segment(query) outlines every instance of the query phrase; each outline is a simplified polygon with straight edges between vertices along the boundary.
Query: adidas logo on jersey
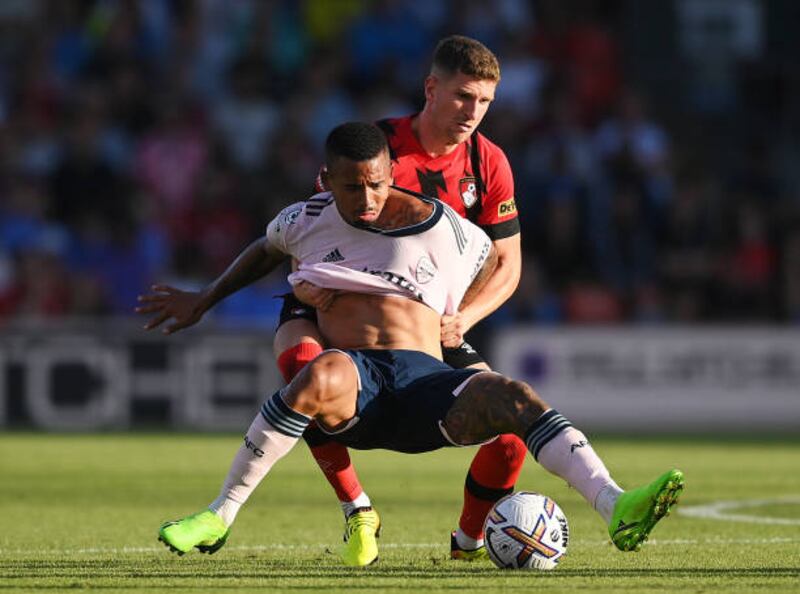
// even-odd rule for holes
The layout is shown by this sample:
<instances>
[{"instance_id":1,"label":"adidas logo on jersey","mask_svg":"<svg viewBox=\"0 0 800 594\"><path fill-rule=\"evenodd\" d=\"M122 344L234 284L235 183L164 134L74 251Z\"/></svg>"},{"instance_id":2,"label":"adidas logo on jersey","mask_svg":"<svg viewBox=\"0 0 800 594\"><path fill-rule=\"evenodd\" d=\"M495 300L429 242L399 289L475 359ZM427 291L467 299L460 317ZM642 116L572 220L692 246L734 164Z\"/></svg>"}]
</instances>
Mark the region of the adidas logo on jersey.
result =
<instances>
[{"instance_id":1,"label":"adidas logo on jersey","mask_svg":"<svg viewBox=\"0 0 800 594\"><path fill-rule=\"evenodd\" d=\"M322 262L339 262L345 259L340 252L338 248L336 248L328 254L322 259Z\"/></svg>"}]
</instances>

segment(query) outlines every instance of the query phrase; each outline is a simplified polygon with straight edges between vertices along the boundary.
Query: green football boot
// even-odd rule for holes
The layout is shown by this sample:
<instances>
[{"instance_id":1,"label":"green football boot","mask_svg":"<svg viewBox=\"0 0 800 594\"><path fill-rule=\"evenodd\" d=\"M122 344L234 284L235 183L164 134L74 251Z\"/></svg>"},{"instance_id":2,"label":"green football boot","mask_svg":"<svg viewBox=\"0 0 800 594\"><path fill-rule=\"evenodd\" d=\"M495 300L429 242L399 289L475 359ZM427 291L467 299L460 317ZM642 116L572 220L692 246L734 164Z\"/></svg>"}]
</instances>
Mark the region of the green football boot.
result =
<instances>
[{"instance_id":1,"label":"green football boot","mask_svg":"<svg viewBox=\"0 0 800 594\"><path fill-rule=\"evenodd\" d=\"M611 540L617 548L623 551L638 551L660 519L669 514L671 506L677 503L680 494L684 487L684 476L680 470L674 469L663 474L650 484L622 493L616 502L609 529Z\"/></svg>"},{"instance_id":2,"label":"green football boot","mask_svg":"<svg viewBox=\"0 0 800 594\"><path fill-rule=\"evenodd\" d=\"M356 509L347 517L344 535L344 545L340 556L346 565L360 567L370 565L378 560L378 548L376 540L380 535L381 524L378 513L371 507L361 507Z\"/></svg>"},{"instance_id":3,"label":"green football boot","mask_svg":"<svg viewBox=\"0 0 800 594\"><path fill-rule=\"evenodd\" d=\"M451 534L450 551L450 557L455 560L474 561L489 559L489 555L484 544L474 549L464 549L459 546L456 537L456 533L454 530Z\"/></svg>"},{"instance_id":4,"label":"green football boot","mask_svg":"<svg viewBox=\"0 0 800 594\"><path fill-rule=\"evenodd\" d=\"M210 510L206 510L175 521L171 521L162 525L159 531L158 540L165 544L172 552L182 555L196 548L202 553L212 554L219 550L225 543L229 534L229 530L219 516Z\"/></svg>"}]
</instances>

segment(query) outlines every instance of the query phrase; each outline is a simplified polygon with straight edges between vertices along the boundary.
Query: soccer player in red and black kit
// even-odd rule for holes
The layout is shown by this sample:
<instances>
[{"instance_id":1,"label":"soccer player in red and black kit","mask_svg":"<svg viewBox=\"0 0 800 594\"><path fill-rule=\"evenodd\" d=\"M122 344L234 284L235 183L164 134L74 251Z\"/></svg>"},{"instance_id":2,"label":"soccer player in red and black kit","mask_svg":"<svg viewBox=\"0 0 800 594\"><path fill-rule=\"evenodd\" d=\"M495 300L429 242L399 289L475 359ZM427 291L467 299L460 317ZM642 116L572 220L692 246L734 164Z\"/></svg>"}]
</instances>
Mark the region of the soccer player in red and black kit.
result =
<instances>
[{"instance_id":1,"label":"soccer player in red and black kit","mask_svg":"<svg viewBox=\"0 0 800 594\"><path fill-rule=\"evenodd\" d=\"M441 332L444 361L455 368L474 367L489 368L480 355L464 340L464 334L479 321L493 312L514 293L519 281L521 265L520 230L515 203L512 171L504 152L476 130L493 100L500 75L498 60L481 42L462 36L451 36L440 41L435 51L429 76L425 79L425 106L419 114L377 122L389 140L395 185L440 199L484 229L492 240L499 259L496 270L474 300L456 315L443 317ZM470 467L464 490L464 504L458 528L451 536L451 557L469 560L486 557L481 526L493 502L512 491L524 461L527 448L519 438L509 433L480 448ZM310 429L305 436L313 454L338 496L346 517L345 545L341 557L349 565L367 565L378 557L377 543L380 521L358 479L346 448L325 438L324 433ZM323 309L336 297L331 291L311 286L296 287L297 298L287 297L274 343L279 367L287 383L322 350L322 339L316 328L314 310L310 305Z\"/></svg>"}]
</instances>

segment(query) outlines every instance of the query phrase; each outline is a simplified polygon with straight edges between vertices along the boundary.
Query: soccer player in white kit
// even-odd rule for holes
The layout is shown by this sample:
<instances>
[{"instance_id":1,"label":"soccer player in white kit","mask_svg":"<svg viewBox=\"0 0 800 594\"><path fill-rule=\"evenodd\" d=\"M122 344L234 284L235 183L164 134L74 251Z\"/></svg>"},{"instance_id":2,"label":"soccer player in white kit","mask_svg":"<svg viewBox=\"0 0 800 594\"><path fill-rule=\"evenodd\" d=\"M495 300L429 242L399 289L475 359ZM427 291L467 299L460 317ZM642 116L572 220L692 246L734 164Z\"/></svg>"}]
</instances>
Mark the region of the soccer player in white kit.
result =
<instances>
[{"instance_id":1,"label":"soccer player in white kit","mask_svg":"<svg viewBox=\"0 0 800 594\"><path fill-rule=\"evenodd\" d=\"M174 551L184 553L194 548L212 554L224 545L237 512L276 461L288 453L313 419L322 430L349 447L421 452L446 446L478 444L505 432L518 435L541 466L566 480L595 508L607 524L612 541L620 550L637 550L677 498L684 485L681 471L671 469L646 486L625 492L618 487L582 432L543 401L530 386L493 372L452 368L441 362L440 314L458 306L491 274L492 252L484 248L488 239L479 228L461 217L451 218L446 207L418 196L389 191L392 174L384 135L371 124L351 123L337 127L327 138L326 156L332 194L316 196L301 207L290 207L269 224L267 238L250 245L219 278L198 294L158 285L153 294L143 296L137 312L158 314L145 327L151 330L174 317L164 331L170 333L196 323L216 302L274 269L290 254L301 262L293 282L311 281L340 291L328 308L319 311L319 328L330 348L317 357L287 386L268 399L246 433L218 497L203 511L163 525L158 538ZM442 243L453 242L457 249L444 263L433 260Z\"/></svg>"}]
</instances>

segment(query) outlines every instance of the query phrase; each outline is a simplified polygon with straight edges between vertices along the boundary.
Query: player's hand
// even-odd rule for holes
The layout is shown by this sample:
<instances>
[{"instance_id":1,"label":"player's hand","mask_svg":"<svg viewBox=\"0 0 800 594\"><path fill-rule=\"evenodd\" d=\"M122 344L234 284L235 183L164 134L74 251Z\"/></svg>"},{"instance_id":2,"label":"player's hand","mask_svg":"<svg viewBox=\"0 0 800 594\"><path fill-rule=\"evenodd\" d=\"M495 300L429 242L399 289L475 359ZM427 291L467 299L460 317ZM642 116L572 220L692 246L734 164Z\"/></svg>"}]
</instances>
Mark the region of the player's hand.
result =
<instances>
[{"instance_id":1,"label":"player's hand","mask_svg":"<svg viewBox=\"0 0 800 594\"><path fill-rule=\"evenodd\" d=\"M162 325L166 321L173 319L172 323L165 326L161 331L165 334L171 334L177 331L193 325L201 319L205 310L202 305L203 294L199 292L193 292L183 291L167 285L153 285L150 293L138 297L139 306L134 309L136 313L145 315L152 314L157 314L145 324L144 329L150 330Z\"/></svg>"},{"instance_id":2,"label":"player's hand","mask_svg":"<svg viewBox=\"0 0 800 594\"><path fill-rule=\"evenodd\" d=\"M330 308L338 293L336 290L323 288L306 281L301 281L293 287L293 293L300 301L315 308L320 311L326 311Z\"/></svg>"},{"instance_id":3,"label":"player's hand","mask_svg":"<svg viewBox=\"0 0 800 594\"><path fill-rule=\"evenodd\" d=\"M466 319L459 313L452 315L443 315L441 319L441 339L442 345L448 348L455 348L460 346L464 341L464 336L471 327Z\"/></svg>"}]
</instances>

